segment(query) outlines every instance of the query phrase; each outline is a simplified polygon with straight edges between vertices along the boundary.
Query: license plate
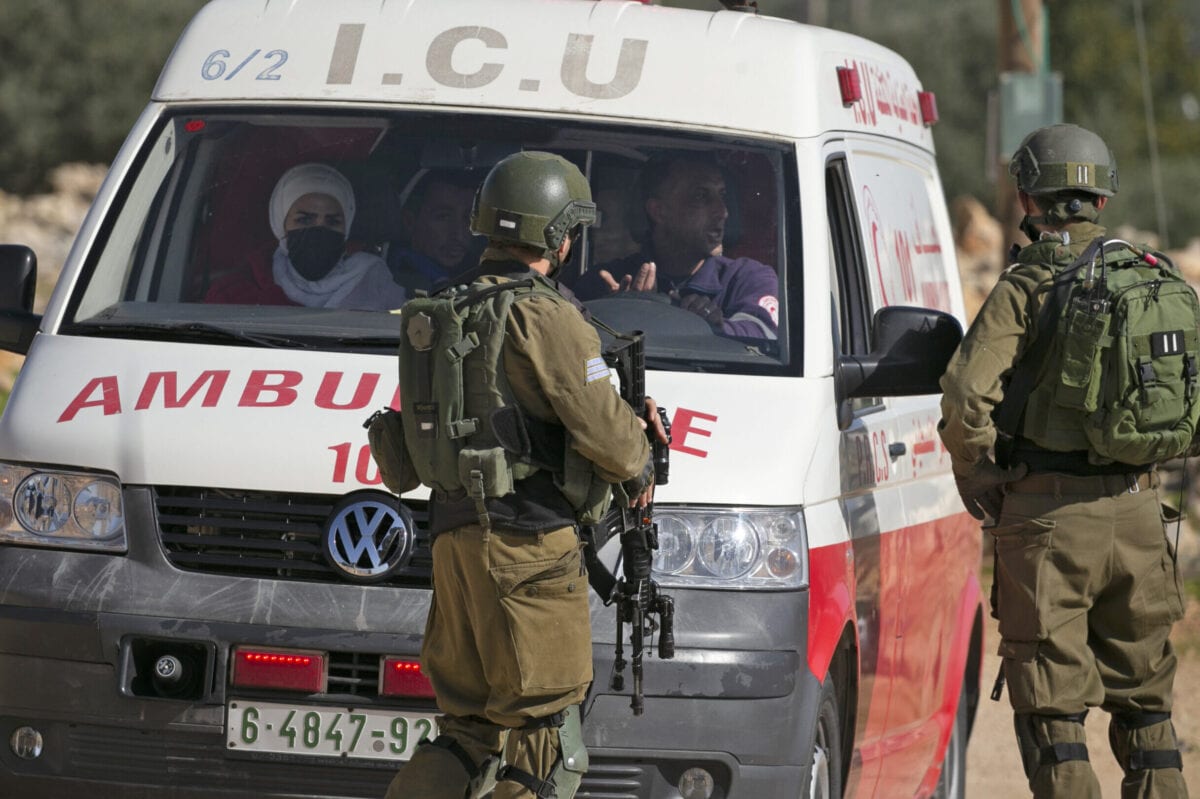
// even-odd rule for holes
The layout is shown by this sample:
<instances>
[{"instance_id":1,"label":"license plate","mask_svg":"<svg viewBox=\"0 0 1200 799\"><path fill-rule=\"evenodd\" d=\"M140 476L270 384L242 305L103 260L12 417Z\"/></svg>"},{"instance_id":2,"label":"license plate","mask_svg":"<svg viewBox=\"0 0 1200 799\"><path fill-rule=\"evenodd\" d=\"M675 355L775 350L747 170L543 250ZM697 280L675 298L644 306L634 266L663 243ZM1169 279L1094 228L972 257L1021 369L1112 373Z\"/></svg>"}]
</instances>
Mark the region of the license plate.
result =
<instances>
[{"instance_id":1,"label":"license plate","mask_svg":"<svg viewBox=\"0 0 1200 799\"><path fill-rule=\"evenodd\" d=\"M289 755L407 761L421 740L435 737L435 716L420 713L341 707L302 705L239 700L229 702L227 710L227 750L239 752L284 754Z\"/></svg>"}]
</instances>

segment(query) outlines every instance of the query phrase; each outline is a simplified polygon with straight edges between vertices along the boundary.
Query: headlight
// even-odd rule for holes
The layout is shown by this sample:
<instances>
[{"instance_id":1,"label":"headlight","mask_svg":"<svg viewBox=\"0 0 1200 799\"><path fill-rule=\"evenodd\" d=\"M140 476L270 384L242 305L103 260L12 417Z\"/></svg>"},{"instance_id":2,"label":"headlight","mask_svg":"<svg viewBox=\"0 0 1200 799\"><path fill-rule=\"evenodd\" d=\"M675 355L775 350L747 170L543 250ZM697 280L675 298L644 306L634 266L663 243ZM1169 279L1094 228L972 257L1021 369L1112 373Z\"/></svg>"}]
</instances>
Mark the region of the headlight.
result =
<instances>
[{"instance_id":1,"label":"headlight","mask_svg":"<svg viewBox=\"0 0 1200 799\"><path fill-rule=\"evenodd\" d=\"M124 552L127 547L121 485L114 477L89 473L35 469L22 465L0 463L0 543Z\"/></svg>"},{"instance_id":2,"label":"headlight","mask_svg":"<svg viewBox=\"0 0 1200 799\"><path fill-rule=\"evenodd\" d=\"M735 579L748 573L758 559L759 533L751 523L743 517L719 516L709 522L700 535L699 550L701 565L712 575L726 579Z\"/></svg>"},{"instance_id":3,"label":"headlight","mask_svg":"<svg viewBox=\"0 0 1200 799\"><path fill-rule=\"evenodd\" d=\"M55 535L69 522L72 499L70 490L61 477L51 474L33 474L26 478L19 484L13 503L17 519L22 527L29 531L43 535Z\"/></svg>"},{"instance_id":4,"label":"headlight","mask_svg":"<svg viewBox=\"0 0 1200 799\"><path fill-rule=\"evenodd\" d=\"M657 579L663 586L695 586L738 589L783 589L807 586L807 543L803 514L798 508L768 510L684 507L672 506L655 508L659 545L654 555L653 568Z\"/></svg>"},{"instance_id":5,"label":"headlight","mask_svg":"<svg viewBox=\"0 0 1200 799\"><path fill-rule=\"evenodd\" d=\"M676 574L691 565L695 550L694 537L686 521L682 518L673 514L656 514L655 518L658 528L658 548L654 554L653 569L661 574Z\"/></svg>"}]
</instances>

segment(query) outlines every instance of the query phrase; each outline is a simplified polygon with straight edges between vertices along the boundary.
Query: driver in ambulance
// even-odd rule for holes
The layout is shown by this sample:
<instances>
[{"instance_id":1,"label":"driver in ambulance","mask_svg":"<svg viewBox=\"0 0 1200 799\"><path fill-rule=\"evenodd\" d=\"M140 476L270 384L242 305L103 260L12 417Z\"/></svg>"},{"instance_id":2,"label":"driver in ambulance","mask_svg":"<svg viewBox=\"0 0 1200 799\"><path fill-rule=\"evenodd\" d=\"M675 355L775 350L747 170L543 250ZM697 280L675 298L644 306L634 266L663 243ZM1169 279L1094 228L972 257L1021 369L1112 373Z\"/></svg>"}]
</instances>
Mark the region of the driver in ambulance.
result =
<instances>
[{"instance_id":1,"label":"driver in ambulance","mask_svg":"<svg viewBox=\"0 0 1200 799\"><path fill-rule=\"evenodd\" d=\"M657 292L667 294L675 304L703 318L717 334L749 339L776 339L778 323L778 280L774 269L750 258L727 258L723 253L725 229L729 213L725 198L726 183L719 165L709 156L698 153L681 153L649 160L641 175L642 196L649 227L644 249L610 264L603 264L582 276L574 290L582 301L622 292Z\"/></svg>"}]
</instances>

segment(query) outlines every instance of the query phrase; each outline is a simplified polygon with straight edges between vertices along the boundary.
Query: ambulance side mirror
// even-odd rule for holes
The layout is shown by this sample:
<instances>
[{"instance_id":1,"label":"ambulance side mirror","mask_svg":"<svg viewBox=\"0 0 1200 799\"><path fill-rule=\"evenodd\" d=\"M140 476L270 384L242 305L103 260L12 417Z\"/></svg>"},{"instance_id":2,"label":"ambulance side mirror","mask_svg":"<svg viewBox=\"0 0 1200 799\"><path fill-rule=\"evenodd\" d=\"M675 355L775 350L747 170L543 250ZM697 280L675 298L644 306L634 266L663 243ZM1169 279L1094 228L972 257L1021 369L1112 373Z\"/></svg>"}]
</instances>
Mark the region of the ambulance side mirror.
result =
<instances>
[{"instance_id":1,"label":"ambulance side mirror","mask_svg":"<svg viewBox=\"0 0 1200 799\"><path fill-rule=\"evenodd\" d=\"M884 397L941 394L939 381L962 338L962 327L956 318L944 312L923 308L899 306L888 306L876 312L872 329L872 350L868 355L839 357L835 378L839 400L861 397Z\"/></svg>"},{"instance_id":2,"label":"ambulance side mirror","mask_svg":"<svg viewBox=\"0 0 1200 799\"><path fill-rule=\"evenodd\" d=\"M0 349L22 354L27 352L41 321L41 316L33 313L37 276L37 259L35 253L28 247L21 245L0 244Z\"/></svg>"}]
</instances>

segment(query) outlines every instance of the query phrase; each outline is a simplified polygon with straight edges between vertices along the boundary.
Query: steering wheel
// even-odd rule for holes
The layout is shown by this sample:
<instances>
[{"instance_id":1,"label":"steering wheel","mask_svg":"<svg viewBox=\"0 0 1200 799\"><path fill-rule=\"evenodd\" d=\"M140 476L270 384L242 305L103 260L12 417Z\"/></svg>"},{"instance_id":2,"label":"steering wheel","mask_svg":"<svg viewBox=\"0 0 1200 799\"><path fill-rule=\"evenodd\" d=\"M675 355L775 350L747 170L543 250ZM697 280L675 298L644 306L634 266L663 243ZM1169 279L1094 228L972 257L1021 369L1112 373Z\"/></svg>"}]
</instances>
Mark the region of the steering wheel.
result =
<instances>
[{"instance_id":1,"label":"steering wheel","mask_svg":"<svg viewBox=\"0 0 1200 799\"><path fill-rule=\"evenodd\" d=\"M674 336L714 336L713 328L699 316L675 305L667 294L656 292L616 292L607 296L584 302L585 306L599 319L618 330L640 330L647 335Z\"/></svg>"}]
</instances>

